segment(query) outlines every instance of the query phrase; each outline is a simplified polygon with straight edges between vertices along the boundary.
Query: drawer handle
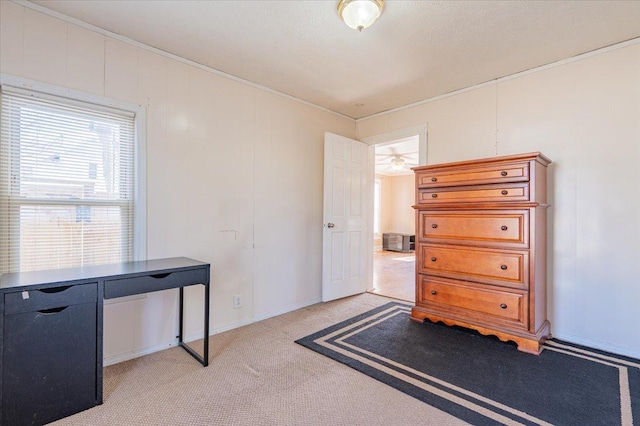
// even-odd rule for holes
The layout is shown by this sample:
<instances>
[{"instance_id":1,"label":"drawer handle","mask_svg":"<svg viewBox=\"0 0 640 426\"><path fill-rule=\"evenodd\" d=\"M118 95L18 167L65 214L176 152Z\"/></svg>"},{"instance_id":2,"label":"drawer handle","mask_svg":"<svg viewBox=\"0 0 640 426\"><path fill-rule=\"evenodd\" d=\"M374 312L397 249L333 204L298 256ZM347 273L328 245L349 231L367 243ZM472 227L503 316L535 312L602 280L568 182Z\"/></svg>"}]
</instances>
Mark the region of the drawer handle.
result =
<instances>
[{"instance_id":1,"label":"drawer handle","mask_svg":"<svg viewBox=\"0 0 640 426\"><path fill-rule=\"evenodd\" d=\"M503 195L508 195L508 191L506 190L502 190L501 193Z\"/></svg>"},{"instance_id":2,"label":"drawer handle","mask_svg":"<svg viewBox=\"0 0 640 426\"><path fill-rule=\"evenodd\" d=\"M501 230L504 231L505 231L509 228L507 226L503 225L502 227L501 225Z\"/></svg>"},{"instance_id":3,"label":"drawer handle","mask_svg":"<svg viewBox=\"0 0 640 426\"><path fill-rule=\"evenodd\" d=\"M437 291L435 290L431 290L431 294L434 295L438 294L437 293Z\"/></svg>"},{"instance_id":4,"label":"drawer handle","mask_svg":"<svg viewBox=\"0 0 640 426\"><path fill-rule=\"evenodd\" d=\"M432 177L431 180L433 182L437 182L437 178L436 177Z\"/></svg>"},{"instance_id":5,"label":"drawer handle","mask_svg":"<svg viewBox=\"0 0 640 426\"><path fill-rule=\"evenodd\" d=\"M70 288L72 286L60 286L62 287L57 287L37 290L43 293L55 293L62 292Z\"/></svg>"},{"instance_id":6,"label":"drawer handle","mask_svg":"<svg viewBox=\"0 0 640 426\"><path fill-rule=\"evenodd\" d=\"M505 303L501 303L503 304L500 304L500 308L505 309L507 308L507 305Z\"/></svg>"},{"instance_id":7,"label":"drawer handle","mask_svg":"<svg viewBox=\"0 0 640 426\"><path fill-rule=\"evenodd\" d=\"M433 224L430 226L434 229L435 229L439 226L437 224Z\"/></svg>"},{"instance_id":8,"label":"drawer handle","mask_svg":"<svg viewBox=\"0 0 640 426\"><path fill-rule=\"evenodd\" d=\"M508 173L506 171L502 171L501 174L502 177L507 176Z\"/></svg>"},{"instance_id":9,"label":"drawer handle","mask_svg":"<svg viewBox=\"0 0 640 426\"><path fill-rule=\"evenodd\" d=\"M504 265L504 264L499 267L503 270L507 270L507 265Z\"/></svg>"},{"instance_id":10,"label":"drawer handle","mask_svg":"<svg viewBox=\"0 0 640 426\"><path fill-rule=\"evenodd\" d=\"M431 261L434 262L438 259L435 257L431 257Z\"/></svg>"},{"instance_id":11,"label":"drawer handle","mask_svg":"<svg viewBox=\"0 0 640 426\"><path fill-rule=\"evenodd\" d=\"M437 198L437 194L435 193L434 192L431 196L433 197L431 198Z\"/></svg>"},{"instance_id":12,"label":"drawer handle","mask_svg":"<svg viewBox=\"0 0 640 426\"><path fill-rule=\"evenodd\" d=\"M162 273L158 274L150 275L152 278L159 279L165 278L171 274L170 272L168 273Z\"/></svg>"},{"instance_id":13,"label":"drawer handle","mask_svg":"<svg viewBox=\"0 0 640 426\"><path fill-rule=\"evenodd\" d=\"M61 312L65 310L68 306L63 306L65 307L61 307L48 309L39 310L38 312L44 314L53 314Z\"/></svg>"}]
</instances>

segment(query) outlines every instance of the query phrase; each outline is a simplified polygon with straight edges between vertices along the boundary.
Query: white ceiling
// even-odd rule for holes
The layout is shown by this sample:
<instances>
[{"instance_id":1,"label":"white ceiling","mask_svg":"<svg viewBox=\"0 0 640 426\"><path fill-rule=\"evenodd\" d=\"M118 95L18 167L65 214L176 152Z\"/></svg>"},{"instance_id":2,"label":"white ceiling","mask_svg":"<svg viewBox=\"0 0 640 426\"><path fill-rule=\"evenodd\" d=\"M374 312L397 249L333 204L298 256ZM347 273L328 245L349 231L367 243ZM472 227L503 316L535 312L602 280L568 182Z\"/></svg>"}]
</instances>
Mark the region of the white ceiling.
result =
<instances>
[{"instance_id":1,"label":"white ceiling","mask_svg":"<svg viewBox=\"0 0 640 426\"><path fill-rule=\"evenodd\" d=\"M35 0L37 4L148 45L354 118L360 118L560 60L640 36L640 1L401 1L387 0L382 15L374 25L360 33L347 27L339 18L336 11L337 0L323 1L286 0L256 1L181 1Z\"/></svg>"}]
</instances>

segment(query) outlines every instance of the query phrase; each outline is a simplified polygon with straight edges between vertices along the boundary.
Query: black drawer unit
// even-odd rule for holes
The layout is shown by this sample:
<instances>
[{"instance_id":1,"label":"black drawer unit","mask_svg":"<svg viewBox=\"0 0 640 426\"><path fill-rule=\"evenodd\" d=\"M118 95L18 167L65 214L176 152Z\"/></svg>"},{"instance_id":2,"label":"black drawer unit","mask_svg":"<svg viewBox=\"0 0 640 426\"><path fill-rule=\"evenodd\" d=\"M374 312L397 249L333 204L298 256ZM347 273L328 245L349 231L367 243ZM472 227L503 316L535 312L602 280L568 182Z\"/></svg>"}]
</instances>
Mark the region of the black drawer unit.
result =
<instances>
[{"instance_id":1,"label":"black drawer unit","mask_svg":"<svg viewBox=\"0 0 640 426\"><path fill-rule=\"evenodd\" d=\"M2 425L38 425L50 422L96 405L98 396L97 363L97 329L98 325L97 282L78 285L53 287L41 290L23 291L4 294L4 304L2 385Z\"/></svg>"},{"instance_id":2,"label":"black drawer unit","mask_svg":"<svg viewBox=\"0 0 640 426\"><path fill-rule=\"evenodd\" d=\"M393 233L383 233L383 250L395 251L404 252L411 252L415 250L415 235L411 234Z\"/></svg>"},{"instance_id":3,"label":"black drawer unit","mask_svg":"<svg viewBox=\"0 0 640 426\"><path fill-rule=\"evenodd\" d=\"M70 285L27 291L14 292L5 294L5 315L43 310L84 303L95 303L97 300L97 285L93 283L80 285Z\"/></svg>"},{"instance_id":4,"label":"black drawer unit","mask_svg":"<svg viewBox=\"0 0 640 426\"><path fill-rule=\"evenodd\" d=\"M103 403L103 319L104 299L113 298L174 288L178 290L179 307L177 344L204 366L208 366L209 352L209 330L210 264L180 257L60 269L0 274L0 426L42 425ZM183 340L184 299L184 286L204 285L203 347L200 355Z\"/></svg>"},{"instance_id":5,"label":"black drawer unit","mask_svg":"<svg viewBox=\"0 0 640 426\"><path fill-rule=\"evenodd\" d=\"M195 269L176 272L167 272L121 279L109 280L105 281L104 297L107 299L121 297L148 292L175 288L177 283L182 283L182 285L202 283L208 281L207 271L203 269Z\"/></svg>"}]
</instances>

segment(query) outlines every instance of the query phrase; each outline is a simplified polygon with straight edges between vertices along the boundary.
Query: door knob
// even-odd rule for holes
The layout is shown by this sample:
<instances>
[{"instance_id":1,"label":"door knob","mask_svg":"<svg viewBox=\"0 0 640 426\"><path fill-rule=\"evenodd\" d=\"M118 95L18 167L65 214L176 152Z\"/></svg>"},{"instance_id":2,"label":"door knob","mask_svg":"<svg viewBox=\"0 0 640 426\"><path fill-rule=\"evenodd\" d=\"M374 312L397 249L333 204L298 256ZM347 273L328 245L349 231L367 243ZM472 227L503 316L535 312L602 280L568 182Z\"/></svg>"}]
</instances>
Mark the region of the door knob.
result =
<instances>
[{"instance_id":1,"label":"door knob","mask_svg":"<svg viewBox=\"0 0 640 426\"><path fill-rule=\"evenodd\" d=\"M334 228L335 226L335 224L333 223L328 223L327 226L329 228Z\"/></svg>"}]
</instances>

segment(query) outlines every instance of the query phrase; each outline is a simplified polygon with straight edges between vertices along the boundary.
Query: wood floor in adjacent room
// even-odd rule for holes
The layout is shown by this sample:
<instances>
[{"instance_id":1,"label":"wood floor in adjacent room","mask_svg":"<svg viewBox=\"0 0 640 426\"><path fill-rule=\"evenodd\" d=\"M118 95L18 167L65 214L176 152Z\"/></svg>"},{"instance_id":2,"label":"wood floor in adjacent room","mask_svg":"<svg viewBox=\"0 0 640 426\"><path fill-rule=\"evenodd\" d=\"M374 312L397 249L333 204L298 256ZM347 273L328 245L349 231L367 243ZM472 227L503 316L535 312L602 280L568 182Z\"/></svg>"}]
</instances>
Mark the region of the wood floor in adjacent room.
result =
<instances>
[{"instance_id":1,"label":"wood floor in adjacent room","mask_svg":"<svg viewBox=\"0 0 640 426\"><path fill-rule=\"evenodd\" d=\"M105 368L104 404L59 421L55 425L128 425L188 425L192 426L207 425L350 425L462 425L462 421L342 364L294 343L295 340L388 302L387 298L367 293L335 301L318 304L213 336L210 341L210 365L204 368L183 350L176 347Z\"/></svg>"},{"instance_id":2,"label":"wood floor in adjacent room","mask_svg":"<svg viewBox=\"0 0 640 426\"><path fill-rule=\"evenodd\" d=\"M374 261L373 288L372 293L410 302L415 302L415 253L406 253L382 250L384 251L374 251Z\"/></svg>"}]
</instances>

